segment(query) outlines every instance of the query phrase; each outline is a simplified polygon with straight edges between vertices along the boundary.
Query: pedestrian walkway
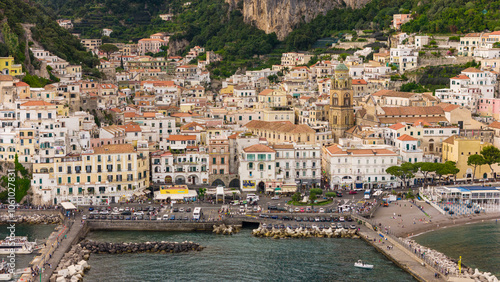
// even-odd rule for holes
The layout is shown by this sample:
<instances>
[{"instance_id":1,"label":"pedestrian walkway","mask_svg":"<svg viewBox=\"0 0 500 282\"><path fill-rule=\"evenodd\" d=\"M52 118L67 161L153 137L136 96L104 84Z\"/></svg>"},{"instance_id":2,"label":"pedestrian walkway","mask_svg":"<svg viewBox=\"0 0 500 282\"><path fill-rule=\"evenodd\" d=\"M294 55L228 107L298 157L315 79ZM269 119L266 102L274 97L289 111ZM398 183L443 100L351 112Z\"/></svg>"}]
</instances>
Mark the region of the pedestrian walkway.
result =
<instances>
[{"instance_id":1,"label":"pedestrian walkway","mask_svg":"<svg viewBox=\"0 0 500 282\"><path fill-rule=\"evenodd\" d=\"M399 266L410 272L413 276L420 280L427 281L445 281L444 277L438 278L435 277L436 271L431 267L427 265L419 258L390 237L381 237L379 232L374 231L363 225L359 234L368 240L367 241L387 256L399 264ZM387 246L393 246L388 250Z\"/></svg>"},{"instance_id":2,"label":"pedestrian walkway","mask_svg":"<svg viewBox=\"0 0 500 282\"><path fill-rule=\"evenodd\" d=\"M44 270L34 278L31 274L24 274L20 279L20 281L44 281L48 282L51 276L57 267L65 253L69 251L75 238L79 235L83 227L81 223L81 214L72 219L66 219L62 229L54 231L49 237L46 242L46 246L40 253L31 263L31 267L34 269Z\"/></svg>"}]
</instances>

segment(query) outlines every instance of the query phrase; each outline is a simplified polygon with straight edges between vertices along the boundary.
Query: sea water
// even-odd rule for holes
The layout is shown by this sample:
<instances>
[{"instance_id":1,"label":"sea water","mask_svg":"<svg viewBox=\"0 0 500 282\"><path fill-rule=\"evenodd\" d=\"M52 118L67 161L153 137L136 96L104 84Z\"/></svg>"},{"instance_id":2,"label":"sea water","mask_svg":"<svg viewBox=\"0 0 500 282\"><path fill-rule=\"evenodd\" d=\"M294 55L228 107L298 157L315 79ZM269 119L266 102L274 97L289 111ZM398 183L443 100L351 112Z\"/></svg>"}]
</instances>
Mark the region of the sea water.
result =
<instances>
[{"instance_id":1,"label":"sea water","mask_svg":"<svg viewBox=\"0 0 500 282\"><path fill-rule=\"evenodd\" d=\"M415 281L412 276L402 270L365 242L359 239L321 238L293 239L284 239L256 238L251 235L251 229L244 229L239 233L231 236L217 235L207 232L163 232L119 231L97 231L89 233L88 239L104 242L193 241L205 247L204 251L175 254L154 254L150 253L130 254L91 254L89 261L90 269L83 281ZM355 268L354 264L359 258L374 266L373 270Z\"/></svg>"},{"instance_id":2,"label":"sea water","mask_svg":"<svg viewBox=\"0 0 500 282\"><path fill-rule=\"evenodd\" d=\"M426 233L415 237L415 240L420 244L431 248L441 252L453 259L459 259L460 255L462 258L462 262L467 266L478 269L485 272L490 272L500 279L500 221L493 220L485 222L446 228Z\"/></svg>"}]
</instances>

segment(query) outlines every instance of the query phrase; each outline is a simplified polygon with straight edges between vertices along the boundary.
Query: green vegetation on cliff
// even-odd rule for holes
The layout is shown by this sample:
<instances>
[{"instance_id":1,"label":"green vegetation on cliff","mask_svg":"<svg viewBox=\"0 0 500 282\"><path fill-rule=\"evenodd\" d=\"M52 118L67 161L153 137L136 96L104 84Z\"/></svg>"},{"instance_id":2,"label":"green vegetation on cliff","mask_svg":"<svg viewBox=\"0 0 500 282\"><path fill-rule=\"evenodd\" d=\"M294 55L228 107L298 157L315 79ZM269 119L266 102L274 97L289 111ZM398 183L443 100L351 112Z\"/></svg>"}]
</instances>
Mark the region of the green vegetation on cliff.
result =
<instances>
[{"instance_id":1,"label":"green vegetation on cliff","mask_svg":"<svg viewBox=\"0 0 500 282\"><path fill-rule=\"evenodd\" d=\"M28 60L33 61L32 54L27 59L25 54L29 54L28 48L27 35L22 24L32 24L25 27L30 29L33 39L41 44L47 50L71 63L79 64L80 62L87 68L94 67L98 62L97 58L93 56L84 49L77 38L73 36L66 30L59 26L55 20L46 14L43 8L29 1L17 0L2 0L0 3L0 21L5 21L1 28L4 42L0 44L0 50L3 54L7 53L15 57L15 63L21 63L26 66Z\"/></svg>"}]
</instances>

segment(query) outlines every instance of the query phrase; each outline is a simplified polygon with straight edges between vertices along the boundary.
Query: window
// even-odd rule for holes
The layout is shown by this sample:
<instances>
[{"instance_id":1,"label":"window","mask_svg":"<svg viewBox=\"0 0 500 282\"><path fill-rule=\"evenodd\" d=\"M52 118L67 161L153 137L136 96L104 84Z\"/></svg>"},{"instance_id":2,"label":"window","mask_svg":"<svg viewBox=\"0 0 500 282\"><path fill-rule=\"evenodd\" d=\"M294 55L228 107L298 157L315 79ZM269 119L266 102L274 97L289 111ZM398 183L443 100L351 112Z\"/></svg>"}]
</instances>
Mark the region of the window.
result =
<instances>
[{"instance_id":1,"label":"window","mask_svg":"<svg viewBox=\"0 0 500 282\"><path fill-rule=\"evenodd\" d=\"M216 158L213 158L213 162L211 163L216 164Z\"/></svg>"},{"instance_id":2,"label":"window","mask_svg":"<svg viewBox=\"0 0 500 282\"><path fill-rule=\"evenodd\" d=\"M225 164L225 161L223 157L221 157L221 164Z\"/></svg>"},{"instance_id":3,"label":"window","mask_svg":"<svg viewBox=\"0 0 500 282\"><path fill-rule=\"evenodd\" d=\"M259 164L259 170L262 171L264 170L264 164Z\"/></svg>"},{"instance_id":4,"label":"window","mask_svg":"<svg viewBox=\"0 0 500 282\"><path fill-rule=\"evenodd\" d=\"M248 169L251 170L253 169L253 163L249 162L251 163L248 163Z\"/></svg>"}]
</instances>

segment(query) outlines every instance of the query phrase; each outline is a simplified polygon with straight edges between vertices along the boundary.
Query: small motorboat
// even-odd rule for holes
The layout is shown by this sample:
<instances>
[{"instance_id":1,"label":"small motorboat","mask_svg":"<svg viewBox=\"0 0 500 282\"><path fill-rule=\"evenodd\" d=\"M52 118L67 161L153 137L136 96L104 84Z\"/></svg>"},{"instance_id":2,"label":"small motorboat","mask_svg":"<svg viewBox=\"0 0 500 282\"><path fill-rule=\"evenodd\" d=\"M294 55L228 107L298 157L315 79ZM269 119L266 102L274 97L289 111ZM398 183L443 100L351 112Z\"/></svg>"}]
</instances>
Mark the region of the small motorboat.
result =
<instances>
[{"instance_id":1,"label":"small motorboat","mask_svg":"<svg viewBox=\"0 0 500 282\"><path fill-rule=\"evenodd\" d=\"M354 266L357 267L367 269L373 269L373 265L363 263L362 260L358 260L358 261L354 263Z\"/></svg>"}]
</instances>

